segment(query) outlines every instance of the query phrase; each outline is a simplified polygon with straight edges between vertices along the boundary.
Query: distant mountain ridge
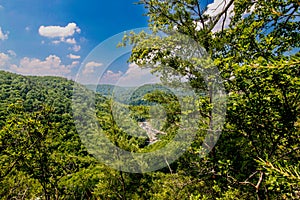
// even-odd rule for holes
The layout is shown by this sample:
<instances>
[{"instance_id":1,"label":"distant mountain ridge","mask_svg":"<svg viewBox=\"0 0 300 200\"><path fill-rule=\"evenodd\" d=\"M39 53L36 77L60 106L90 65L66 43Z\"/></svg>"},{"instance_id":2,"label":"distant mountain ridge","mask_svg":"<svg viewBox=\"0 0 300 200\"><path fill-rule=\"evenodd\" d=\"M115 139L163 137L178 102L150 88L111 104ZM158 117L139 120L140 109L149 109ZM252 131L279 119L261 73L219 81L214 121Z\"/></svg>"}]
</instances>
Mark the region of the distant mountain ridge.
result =
<instances>
[{"instance_id":1,"label":"distant mountain ridge","mask_svg":"<svg viewBox=\"0 0 300 200\"><path fill-rule=\"evenodd\" d=\"M146 101L143 97L147 94L157 90L168 93L172 93L172 91L166 87L160 84L146 84L141 86L135 87L123 87L114 85L104 84L101 84L97 85L86 85L87 88L107 97L113 97L113 99L117 101L125 104L136 105L148 105L153 103Z\"/></svg>"}]
</instances>

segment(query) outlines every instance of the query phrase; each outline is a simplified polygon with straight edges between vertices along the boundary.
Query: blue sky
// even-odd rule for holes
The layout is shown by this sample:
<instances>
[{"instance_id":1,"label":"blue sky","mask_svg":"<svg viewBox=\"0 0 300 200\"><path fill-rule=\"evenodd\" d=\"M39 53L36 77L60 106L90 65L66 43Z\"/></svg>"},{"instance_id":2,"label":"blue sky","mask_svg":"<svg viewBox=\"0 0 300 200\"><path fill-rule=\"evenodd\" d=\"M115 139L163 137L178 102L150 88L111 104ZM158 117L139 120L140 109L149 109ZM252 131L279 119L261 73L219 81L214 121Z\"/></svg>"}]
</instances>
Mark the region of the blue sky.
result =
<instances>
[{"instance_id":1,"label":"blue sky","mask_svg":"<svg viewBox=\"0 0 300 200\"><path fill-rule=\"evenodd\" d=\"M113 1L93 0L78 1L72 0L53 0L49 1L41 0L0 0L0 70L6 70L26 75L49 75L62 76L73 79L75 75L82 63L92 50L99 44L108 38L124 31L147 26L147 17L143 16L146 11L142 5L133 5L138 0L117 0ZM123 73L127 70L129 65L126 61L128 54L115 62L111 72L118 74ZM94 61L90 60L90 73L94 72L96 68L104 65L101 61Z\"/></svg>"}]
</instances>

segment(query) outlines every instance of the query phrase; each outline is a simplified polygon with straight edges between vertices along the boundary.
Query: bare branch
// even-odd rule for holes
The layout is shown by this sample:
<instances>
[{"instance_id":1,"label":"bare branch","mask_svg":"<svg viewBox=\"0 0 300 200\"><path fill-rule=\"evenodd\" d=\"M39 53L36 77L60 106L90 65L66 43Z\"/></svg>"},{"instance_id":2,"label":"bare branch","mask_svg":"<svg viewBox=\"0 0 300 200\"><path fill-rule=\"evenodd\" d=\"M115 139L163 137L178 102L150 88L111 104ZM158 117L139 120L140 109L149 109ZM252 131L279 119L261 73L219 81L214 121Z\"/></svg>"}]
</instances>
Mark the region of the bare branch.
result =
<instances>
[{"instance_id":1,"label":"bare branch","mask_svg":"<svg viewBox=\"0 0 300 200\"><path fill-rule=\"evenodd\" d=\"M226 14L228 10L234 2L234 0L230 0L230 1L227 5L222 12L221 12L215 17L213 21L214 21L211 25L210 29L209 27L209 32L213 31L212 30L216 25L220 19L224 14L225 12Z\"/></svg>"},{"instance_id":2,"label":"bare branch","mask_svg":"<svg viewBox=\"0 0 300 200\"><path fill-rule=\"evenodd\" d=\"M253 173L243 182L240 182L240 184L248 184L252 186L256 189L256 192L258 192L258 191L263 179L263 174L265 174L261 171L257 171ZM248 181L248 180L254 176L254 175L258 173L259 172L260 172L260 176L258 181L256 185Z\"/></svg>"},{"instance_id":3,"label":"bare branch","mask_svg":"<svg viewBox=\"0 0 300 200\"><path fill-rule=\"evenodd\" d=\"M164 156L164 159L168 167L171 174L172 174L173 171L172 170L166 158Z\"/></svg>"}]
</instances>

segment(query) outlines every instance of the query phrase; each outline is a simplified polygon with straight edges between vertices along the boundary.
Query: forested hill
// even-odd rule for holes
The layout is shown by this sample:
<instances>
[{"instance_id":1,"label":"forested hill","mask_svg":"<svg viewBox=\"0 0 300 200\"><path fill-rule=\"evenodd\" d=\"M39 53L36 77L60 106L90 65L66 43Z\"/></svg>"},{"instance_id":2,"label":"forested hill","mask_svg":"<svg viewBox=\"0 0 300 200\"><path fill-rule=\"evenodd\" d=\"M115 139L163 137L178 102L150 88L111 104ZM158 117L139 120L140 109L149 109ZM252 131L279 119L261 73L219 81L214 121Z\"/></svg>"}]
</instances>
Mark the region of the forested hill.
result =
<instances>
[{"instance_id":1,"label":"forested hill","mask_svg":"<svg viewBox=\"0 0 300 200\"><path fill-rule=\"evenodd\" d=\"M235 79L227 83L228 97L226 119L222 134L210 153L203 158L198 153L202 151L203 140L208 132L211 106L209 97L199 96L199 109L202 118L192 144L179 159L172 163L165 159L166 167L154 172L141 174L127 173L112 169L100 163L89 153L79 137L74 121L72 106L73 88L75 84L81 88L79 96L85 98L87 93L95 96L95 110L97 121L111 142L124 150L141 153L155 151L162 148L172 140L177 133L182 113L175 97L164 92L149 93L145 98L161 105L154 113L157 120L153 122L149 116L151 105L128 105L119 103L92 92L85 87L63 78L55 77L41 77L23 76L0 71L0 199L171 199L207 199L259 199L256 197L266 195L271 199L299 199L300 190L299 161L299 123L299 54L289 59L284 59L271 63L265 63L259 60L254 64L245 65L237 70ZM147 139L140 130L131 125L144 120L151 123L156 130L166 133L152 145L147 145ZM136 99L140 99L152 86L145 86L136 91ZM85 103L78 103L78 110L87 110ZM126 131L134 131L142 137L129 136ZM131 111L129 117L122 117L127 108ZM112 106L117 104L117 115L113 115ZM92 126L82 126L87 133ZM79 113L80 117L87 118L86 113ZM146 167L143 162L138 167Z\"/></svg>"},{"instance_id":2,"label":"forested hill","mask_svg":"<svg viewBox=\"0 0 300 200\"><path fill-rule=\"evenodd\" d=\"M111 97L116 101L129 105L150 105L154 103L147 101L146 101L144 97L148 94L153 92L156 91L164 92L168 94L183 95L181 94L187 93L186 92L179 89L172 89L161 84L155 83L157 84L145 84L140 86L132 87L124 87L113 85L106 84L92 85L86 85L87 88L96 92L106 97Z\"/></svg>"},{"instance_id":3,"label":"forested hill","mask_svg":"<svg viewBox=\"0 0 300 200\"><path fill-rule=\"evenodd\" d=\"M70 191L75 199L77 191L82 189L85 190L83 186L77 187L73 179L77 179L77 175L81 170L89 168L95 161L87 152L81 142L74 125L71 110L71 106L73 87L74 83L66 79L57 77L39 77L23 76L7 72L0 71L0 161L1 165L0 170L0 196L4 199L20 199L24 196L29 199L40 197L50 199L54 198L55 191L60 191L59 194L68 194ZM86 195L81 190L80 195Z\"/></svg>"},{"instance_id":4,"label":"forested hill","mask_svg":"<svg viewBox=\"0 0 300 200\"><path fill-rule=\"evenodd\" d=\"M2 71L0 71L0 101L1 105L0 108L2 113L8 112L9 106L17 103L21 103L24 108L24 112L32 112L40 110L43 105L46 105L52 109L55 113L60 114L70 112L70 100L72 96L73 87L73 82L59 77L38 77L24 76ZM2 126L8 116L8 113L6 114L1 114L2 118L0 122Z\"/></svg>"},{"instance_id":5,"label":"forested hill","mask_svg":"<svg viewBox=\"0 0 300 200\"><path fill-rule=\"evenodd\" d=\"M265 0L251 1L241 0L213 1L215 6L205 5L209 1L189 0L140 0L139 4L144 7L150 31L126 31L118 46L132 47L128 61L162 75L161 80L177 85L180 76L198 93L195 99L159 88L153 85L145 85L133 91L117 88L117 98L110 98L112 85L94 92L82 85L63 78L23 76L0 71L0 200L18 199L47 200L73 199L168 200L247 200L300 199L300 7L299 0L269 1ZM20 42L9 28L0 26L0 42L5 47L0 53L0 67L8 68L18 62L20 69L35 69L37 61L46 67L57 67L46 63L56 64L65 51L52 52L58 56L49 56L44 60L33 52L32 58L23 58L19 48L8 50L9 42L16 44ZM68 39L77 40L74 35L81 29L72 23L53 35L50 31L57 26L39 27L45 31L40 36L66 43ZM84 69L91 73L103 63L119 53L104 42L97 54L108 51L111 57L101 59L91 56ZM114 65L124 60L123 55L110 64L113 70L122 69ZM80 61L83 56L79 51L75 55L69 54L68 58ZM150 140L146 137L149 130L154 134ZM74 27L72 34L64 31ZM3 4L4 12L10 7ZM61 62L59 66L70 66ZM135 66L132 74L136 76Z\"/></svg>"},{"instance_id":6,"label":"forested hill","mask_svg":"<svg viewBox=\"0 0 300 200\"><path fill-rule=\"evenodd\" d=\"M80 92L87 92L86 95L91 94L85 87L64 78L56 77L40 77L19 75L8 72L0 71L0 177L0 199L34 199L38 198L45 199L90 199L94 196L105 199L109 195L116 198L122 188L119 179L122 174L100 163L90 154L82 143L75 126L72 106L73 88L75 84L81 88ZM119 128L115 127L110 111L111 101L95 93L95 104L100 125L106 132L111 141L122 148L133 151L144 145L147 137L139 138L129 137ZM133 187L127 192L134 193L139 185L137 180L131 182L131 176L136 176L128 174L126 179ZM111 184L112 180L116 184Z\"/></svg>"}]
</instances>

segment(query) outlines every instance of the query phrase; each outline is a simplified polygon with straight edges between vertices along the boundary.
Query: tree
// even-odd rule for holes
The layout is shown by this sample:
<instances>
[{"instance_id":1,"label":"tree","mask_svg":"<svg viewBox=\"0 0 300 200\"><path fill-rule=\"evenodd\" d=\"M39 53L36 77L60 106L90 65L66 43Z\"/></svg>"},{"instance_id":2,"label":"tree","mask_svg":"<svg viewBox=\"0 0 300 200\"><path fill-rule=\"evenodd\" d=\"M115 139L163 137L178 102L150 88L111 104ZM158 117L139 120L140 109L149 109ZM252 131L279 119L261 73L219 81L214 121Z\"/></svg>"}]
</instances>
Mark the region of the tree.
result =
<instances>
[{"instance_id":1,"label":"tree","mask_svg":"<svg viewBox=\"0 0 300 200\"><path fill-rule=\"evenodd\" d=\"M293 0L287 1L249 1L239 0L225 1L219 5L224 9L211 14L211 10L202 8L200 1L192 0L161 1L155 0L143 0L139 3L144 5L150 20L149 26L154 34L140 33L132 33L125 35L123 45L129 43L134 45L130 60L142 66L146 64L153 64L153 71L164 71L167 65L178 73L189 78L190 83L196 89L208 91L202 76L195 68L201 61L195 63L172 56L172 52L165 46L172 46L172 32L176 31L187 36L203 47L220 71L228 96L227 120L221 137L217 145L210 154L208 160L210 164L204 165L217 180L216 184L222 192L229 191L228 185L236 188L249 197L266 198L282 198L285 194L277 194L273 191L265 189L267 173L263 172L255 160L259 157L275 160L285 158L291 166L297 162L299 151L299 104L299 54L296 54L299 47L299 35L300 22L296 19L299 15L299 3ZM202 114L208 114L211 101L207 100L203 107L207 112ZM202 174L203 170L195 168L187 173L194 171ZM190 153L197 152L197 144ZM257 182L249 185L249 179ZM230 19L230 24L226 27L226 22ZM203 163L193 166L203 167ZM160 37L162 31L167 35ZM187 161L193 159L186 156ZM202 65L207 66L203 60Z\"/></svg>"}]
</instances>

